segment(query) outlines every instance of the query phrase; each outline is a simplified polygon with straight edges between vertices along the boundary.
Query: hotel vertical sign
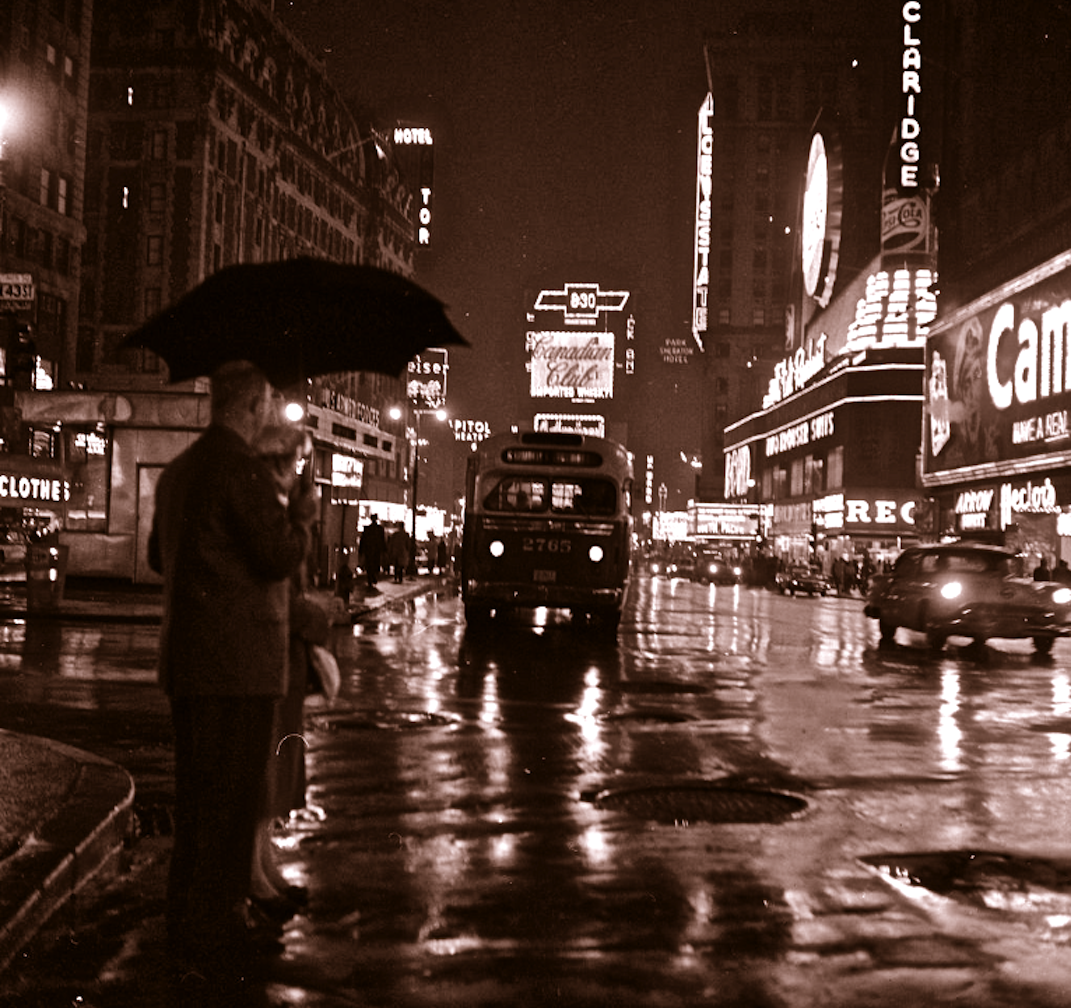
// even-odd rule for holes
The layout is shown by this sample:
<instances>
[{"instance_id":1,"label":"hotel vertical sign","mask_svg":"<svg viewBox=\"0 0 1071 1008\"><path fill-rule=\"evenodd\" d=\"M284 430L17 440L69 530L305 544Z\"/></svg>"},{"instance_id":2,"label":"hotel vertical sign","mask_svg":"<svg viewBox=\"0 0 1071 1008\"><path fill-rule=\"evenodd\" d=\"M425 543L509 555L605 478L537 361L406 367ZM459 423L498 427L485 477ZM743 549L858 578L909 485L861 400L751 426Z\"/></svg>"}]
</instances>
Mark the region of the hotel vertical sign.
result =
<instances>
[{"instance_id":1,"label":"hotel vertical sign","mask_svg":"<svg viewBox=\"0 0 1071 1008\"><path fill-rule=\"evenodd\" d=\"M708 93L698 112L697 168L693 280L692 332L699 349L704 349L704 340L708 326L710 274L712 181L714 134L713 124L714 112L714 100L712 94Z\"/></svg>"}]
</instances>

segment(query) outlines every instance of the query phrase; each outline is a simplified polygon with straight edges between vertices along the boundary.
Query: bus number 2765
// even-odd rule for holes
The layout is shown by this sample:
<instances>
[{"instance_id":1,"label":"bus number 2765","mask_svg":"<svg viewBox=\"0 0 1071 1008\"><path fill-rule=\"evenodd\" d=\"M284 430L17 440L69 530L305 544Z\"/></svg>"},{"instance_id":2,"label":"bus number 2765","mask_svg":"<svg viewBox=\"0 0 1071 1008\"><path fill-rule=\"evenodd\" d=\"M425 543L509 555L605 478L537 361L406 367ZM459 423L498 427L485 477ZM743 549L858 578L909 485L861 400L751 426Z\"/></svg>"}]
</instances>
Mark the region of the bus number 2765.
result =
<instances>
[{"instance_id":1,"label":"bus number 2765","mask_svg":"<svg viewBox=\"0 0 1071 1008\"><path fill-rule=\"evenodd\" d=\"M572 545L570 539L525 536L523 540L523 551L527 552L548 553L569 553Z\"/></svg>"}]
</instances>

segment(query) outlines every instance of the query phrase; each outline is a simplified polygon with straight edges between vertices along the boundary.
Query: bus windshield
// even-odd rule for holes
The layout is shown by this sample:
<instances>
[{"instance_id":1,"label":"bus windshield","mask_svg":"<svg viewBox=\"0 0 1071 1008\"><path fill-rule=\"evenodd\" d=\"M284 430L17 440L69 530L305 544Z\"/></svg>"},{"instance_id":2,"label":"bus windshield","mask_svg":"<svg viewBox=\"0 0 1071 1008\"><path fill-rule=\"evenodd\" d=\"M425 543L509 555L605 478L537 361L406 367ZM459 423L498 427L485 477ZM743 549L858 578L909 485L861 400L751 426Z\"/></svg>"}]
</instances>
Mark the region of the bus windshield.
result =
<instances>
[{"instance_id":1,"label":"bus windshield","mask_svg":"<svg viewBox=\"0 0 1071 1008\"><path fill-rule=\"evenodd\" d=\"M500 478L483 498L483 508L489 512L528 513L544 513L600 517L612 517L617 511L617 491L612 480L595 478L553 478L516 474Z\"/></svg>"}]
</instances>

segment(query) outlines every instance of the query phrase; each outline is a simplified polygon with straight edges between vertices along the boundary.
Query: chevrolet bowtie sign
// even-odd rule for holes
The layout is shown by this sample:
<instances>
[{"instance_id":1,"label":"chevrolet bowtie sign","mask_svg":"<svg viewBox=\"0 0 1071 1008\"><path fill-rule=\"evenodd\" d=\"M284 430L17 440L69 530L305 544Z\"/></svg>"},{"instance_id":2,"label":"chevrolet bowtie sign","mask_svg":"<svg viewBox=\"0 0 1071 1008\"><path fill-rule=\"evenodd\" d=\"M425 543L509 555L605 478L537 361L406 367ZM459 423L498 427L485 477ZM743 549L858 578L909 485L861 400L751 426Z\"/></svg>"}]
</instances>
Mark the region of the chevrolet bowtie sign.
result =
<instances>
[{"instance_id":1,"label":"chevrolet bowtie sign","mask_svg":"<svg viewBox=\"0 0 1071 1008\"><path fill-rule=\"evenodd\" d=\"M551 311L559 310L563 311L565 324L575 326L596 326L601 312L619 312L623 310L629 298L629 291L602 291L598 284L570 284L566 283L563 290L541 290L534 305L535 310Z\"/></svg>"}]
</instances>

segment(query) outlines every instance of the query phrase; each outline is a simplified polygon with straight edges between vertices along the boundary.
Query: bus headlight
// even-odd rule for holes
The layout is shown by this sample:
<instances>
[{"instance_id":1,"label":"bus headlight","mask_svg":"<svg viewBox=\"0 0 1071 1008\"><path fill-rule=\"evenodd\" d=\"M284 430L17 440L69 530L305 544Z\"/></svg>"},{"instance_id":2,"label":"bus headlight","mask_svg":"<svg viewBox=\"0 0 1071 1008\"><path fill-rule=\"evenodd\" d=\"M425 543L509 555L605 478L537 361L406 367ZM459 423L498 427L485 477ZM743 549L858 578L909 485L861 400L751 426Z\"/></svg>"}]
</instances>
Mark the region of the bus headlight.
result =
<instances>
[{"instance_id":1,"label":"bus headlight","mask_svg":"<svg viewBox=\"0 0 1071 1008\"><path fill-rule=\"evenodd\" d=\"M489 551L491 555L497 558L502 556L505 551L504 543L500 540L495 539L489 544Z\"/></svg>"},{"instance_id":2,"label":"bus headlight","mask_svg":"<svg viewBox=\"0 0 1071 1008\"><path fill-rule=\"evenodd\" d=\"M1071 589L1065 587L1065 588L1056 589L1053 593L1053 600L1055 604L1064 605L1071 603Z\"/></svg>"},{"instance_id":3,"label":"bus headlight","mask_svg":"<svg viewBox=\"0 0 1071 1008\"><path fill-rule=\"evenodd\" d=\"M602 547L598 545L592 545L588 551L588 556L592 562L597 563L603 559L604 555L604 551Z\"/></svg>"},{"instance_id":4,"label":"bus headlight","mask_svg":"<svg viewBox=\"0 0 1071 1008\"><path fill-rule=\"evenodd\" d=\"M940 589L940 593L943 598L951 600L960 596L962 592L962 586L960 582L956 581L952 581L944 584Z\"/></svg>"}]
</instances>

